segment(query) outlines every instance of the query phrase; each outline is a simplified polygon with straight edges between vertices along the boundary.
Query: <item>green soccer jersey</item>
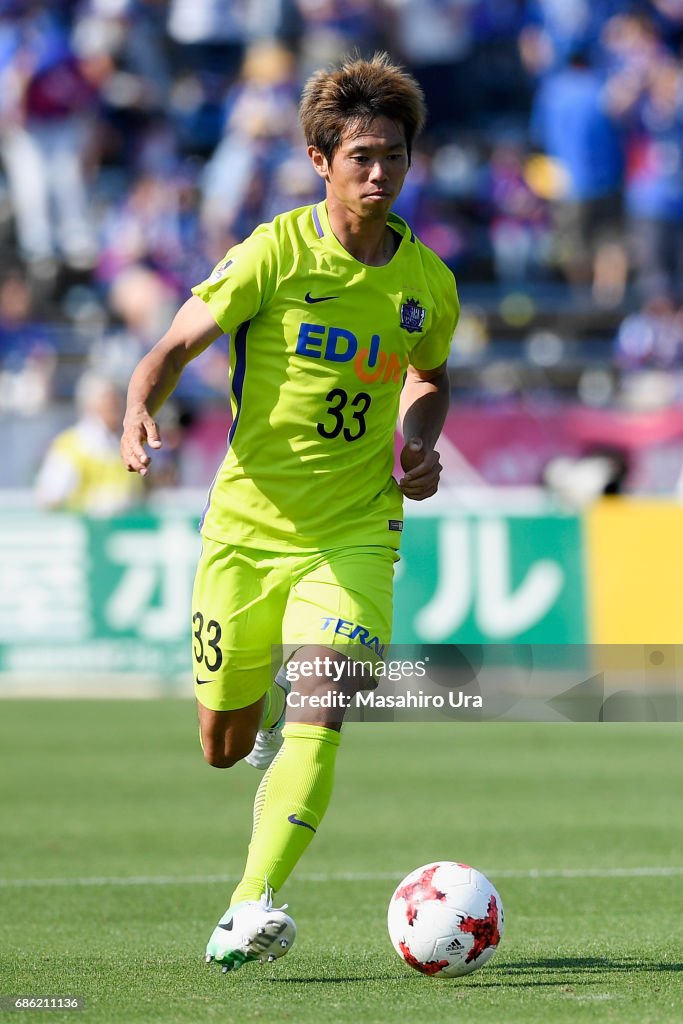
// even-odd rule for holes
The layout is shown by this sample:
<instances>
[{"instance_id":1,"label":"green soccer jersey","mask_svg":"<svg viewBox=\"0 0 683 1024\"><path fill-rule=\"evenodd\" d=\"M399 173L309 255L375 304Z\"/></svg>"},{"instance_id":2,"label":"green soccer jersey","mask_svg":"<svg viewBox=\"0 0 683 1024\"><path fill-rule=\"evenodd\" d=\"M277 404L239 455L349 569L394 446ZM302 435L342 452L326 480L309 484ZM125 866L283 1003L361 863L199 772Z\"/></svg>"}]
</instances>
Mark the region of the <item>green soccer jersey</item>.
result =
<instances>
[{"instance_id":1,"label":"green soccer jersey","mask_svg":"<svg viewBox=\"0 0 683 1024\"><path fill-rule=\"evenodd\" d=\"M392 474L394 458L393 440L405 371L409 363L420 369L434 369L447 359L459 309L453 274L432 251L418 241L405 222L391 213L388 223L402 238L390 262L382 267L365 266L348 253L332 233L324 202L280 215L230 250L208 279L192 290L207 304L219 326L231 336L231 399L233 418L226 455L212 485L202 523L203 534L223 543L277 551L321 550L349 544L399 546L402 523L402 496Z\"/></svg>"}]
</instances>

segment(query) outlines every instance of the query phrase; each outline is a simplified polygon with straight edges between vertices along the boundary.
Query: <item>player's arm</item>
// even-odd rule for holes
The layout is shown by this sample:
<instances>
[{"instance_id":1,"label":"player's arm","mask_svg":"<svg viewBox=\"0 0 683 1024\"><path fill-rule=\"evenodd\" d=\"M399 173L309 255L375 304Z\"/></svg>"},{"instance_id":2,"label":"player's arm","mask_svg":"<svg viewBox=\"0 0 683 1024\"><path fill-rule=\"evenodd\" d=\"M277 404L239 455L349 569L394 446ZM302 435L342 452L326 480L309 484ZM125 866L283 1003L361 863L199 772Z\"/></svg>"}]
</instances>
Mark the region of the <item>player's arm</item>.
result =
<instances>
[{"instance_id":1,"label":"player's arm","mask_svg":"<svg viewBox=\"0 0 683 1024\"><path fill-rule=\"evenodd\" d=\"M193 295L185 302L176 315L168 331L139 363L133 373L129 386L120 449L123 461L129 471L145 476L151 459L142 446L147 443L153 449L161 448L161 440L153 417L175 388L185 366L203 351L223 333L203 300Z\"/></svg>"},{"instance_id":2,"label":"player's arm","mask_svg":"<svg viewBox=\"0 0 683 1024\"><path fill-rule=\"evenodd\" d=\"M421 370L409 365L400 401L400 419L405 443L401 455L401 464L405 474L399 482L399 487L405 496L414 500L423 500L437 492L442 467L435 446L444 425L449 406L450 388L446 362L433 370Z\"/></svg>"}]
</instances>

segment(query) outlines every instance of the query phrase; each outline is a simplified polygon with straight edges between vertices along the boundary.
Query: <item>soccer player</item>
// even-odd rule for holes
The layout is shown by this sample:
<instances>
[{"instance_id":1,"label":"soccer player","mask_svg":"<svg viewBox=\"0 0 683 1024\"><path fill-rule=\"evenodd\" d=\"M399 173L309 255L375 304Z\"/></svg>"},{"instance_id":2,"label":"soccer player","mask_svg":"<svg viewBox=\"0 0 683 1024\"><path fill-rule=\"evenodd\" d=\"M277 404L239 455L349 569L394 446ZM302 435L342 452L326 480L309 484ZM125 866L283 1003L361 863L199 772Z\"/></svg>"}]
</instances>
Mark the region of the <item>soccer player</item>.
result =
<instances>
[{"instance_id":1,"label":"soccer player","mask_svg":"<svg viewBox=\"0 0 683 1024\"><path fill-rule=\"evenodd\" d=\"M420 501L436 493L441 469L435 446L447 413L449 391L446 362L459 311L454 276L391 209L409 168L412 144L424 121L424 101L417 82L382 53L369 60L351 59L333 70L316 72L305 85L300 112L312 166L325 183L326 200L276 217L233 248L179 310L168 332L136 367L130 383L121 449L127 469L146 475L152 451L162 444L153 416L173 390L185 365L225 332L231 335L232 422L226 455L212 485L201 525L203 544L193 595L192 622L195 687L203 752L210 765L227 769L243 759L266 772L256 795L253 830L244 874L208 944L205 956L231 970L247 961L283 955L294 934L289 918L271 903L317 831L330 799L343 710L318 706L309 699L375 685L352 676L350 659L380 656L391 635L393 570L402 528L402 495ZM286 671L272 679L271 653L284 644L303 668L290 698ZM402 478L393 479L393 436L398 415L403 429Z\"/></svg>"}]
</instances>

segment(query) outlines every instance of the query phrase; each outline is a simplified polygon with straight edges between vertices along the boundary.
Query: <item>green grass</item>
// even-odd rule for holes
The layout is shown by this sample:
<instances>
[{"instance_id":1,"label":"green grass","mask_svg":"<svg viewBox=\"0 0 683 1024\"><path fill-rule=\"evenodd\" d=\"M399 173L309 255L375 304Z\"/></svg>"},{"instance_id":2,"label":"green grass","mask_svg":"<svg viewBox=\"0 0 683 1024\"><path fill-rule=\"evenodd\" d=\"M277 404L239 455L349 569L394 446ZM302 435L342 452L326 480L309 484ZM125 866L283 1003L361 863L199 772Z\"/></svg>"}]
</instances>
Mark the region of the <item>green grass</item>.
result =
<instances>
[{"instance_id":1,"label":"green grass","mask_svg":"<svg viewBox=\"0 0 683 1024\"><path fill-rule=\"evenodd\" d=\"M88 1024L293 1022L457 1024L609 1021L660 1024L683 1020L683 875L632 875L629 869L683 866L681 725L444 724L348 726L340 752L335 796L324 825L292 880L281 893L299 925L294 951L274 966L249 965L231 977L202 964L202 947L227 902L231 884L209 876L238 876L250 830L251 803L258 776L245 765L224 773L204 766L196 739L195 711L189 702L0 702L0 994L82 995L88 1004L84 1014L50 1011L48 1019ZM389 945L385 923L386 905L398 879L421 863L440 858L469 861L489 873L503 896L507 917L505 939L492 963L468 978L453 981L424 978L403 965ZM530 870L606 872L604 877L531 876ZM26 1015L0 1012L0 1021L26 1020ZM343 872L375 875L367 880L342 879ZM150 878L123 886L116 880Z\"/></svg>"}]
</instances>

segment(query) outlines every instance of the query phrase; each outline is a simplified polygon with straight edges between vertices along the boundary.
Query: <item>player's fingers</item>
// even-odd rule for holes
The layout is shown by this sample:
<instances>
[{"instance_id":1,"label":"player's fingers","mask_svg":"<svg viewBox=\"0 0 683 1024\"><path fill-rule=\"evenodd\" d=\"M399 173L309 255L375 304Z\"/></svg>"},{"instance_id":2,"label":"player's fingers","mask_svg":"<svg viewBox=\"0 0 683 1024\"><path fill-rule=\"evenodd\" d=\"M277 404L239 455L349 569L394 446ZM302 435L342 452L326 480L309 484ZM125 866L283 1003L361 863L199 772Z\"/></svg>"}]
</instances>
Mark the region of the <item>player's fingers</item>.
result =
<instances>
[{"instance_id":1,"label":"player's fingers","mask_svg":"<svg viewBox=\"0 0 683 1024\"><path fill-rule=\"evenodd\" d=\"M407 472L419 465L422 461L424 454L423 450L424 446L421 438L415 438L409 440L404 446L401 452L400 459L402 469Z\"/></svg>"},{"instance_id":2,"label":"player's fingers","mask_svg":"<svg viewBox=\"0 0 683 1024\"><path fill-rule=\"evenodd\" d=\"M399 481L399 487L404 495L414 500L421 500L432 495L437 491L442 468L439 463L431 467L428 472L416 478L410 477L406 477Z\"/></svg>"},{"instance_id":3,"label":"player's fingers","mask_svg":"<svg viewBox=\"0 0 683 1024\"><path fill-rule=\"evenodd\" d=\"M161 447L162 443L156 422L149 416L145 416L142 423L146 436L147 442L151 447L156 449Z\"/></svg>"},{"instance_id":4,"label":"player's fingers","mask_svg":"<svg viewBox=\"0 0 683 1024\"><path fill-rule=\"evenodd\" d=\"M425 486L434 481L438 482L438 479L441 474L441 465L437 458L436 462L425 463L404 476L397 482L400 487Z\"/></svg>"},{"instance_id":5,"label":"player's fingers","mask_svg":"<svg viewBox=\"0 0 683 1024\"><path fill-rule=\"evenodd\" d=\"M151 458L145 452L140 440L126 431L121 439L120 450L121 456L124 463L129 472L137 472L144 476Z\"/></svg>"},{"instance_id":6,"label":"player's fingers","mask_svg":"<svg viewBox=\"0 0 683 1024\"><path fill-rule=\"evenodd\" d=\"M439 476L435 475L422 479L411 481L401 481L399 484L401 491L405 494L412 497L434 487L438 486Z\"/></svg>"},{"instance_id":7,"label":"player's fingers","mask_svg":"<svg viewBox=\"0 0 683 1024\"><path fill-rule=\"evenodd\" d=\"M416 481L427 477L433 473L435 467L433 463L423 462L408 473L402 478L407 481Z\"/></svg>"},{"instance_id":8,"label":"player's fingers","mask_svg":"<svg viewBox=\"0 0 683 1024\"><path fill-rule=\"evenodd\" d=\"M402 492L406 498L417 501L421 501L436 494L438 489L438 481L416 488L402 489Z\"/></svg>"},{"instance_id":9,"label":"player's fingers","mask_svg":"<svg viewBox=\"0 0 683 1024\"><path fill-rule=\"evenodd\" d=\"M401 481L408 482L423 479L435 472L439 474L442 468L440 462L438 452L431 451L420 464L405 474Z\"/></svg>"},{"instance_id":10,"label":"player's fingers","mask_svg":"<svg viewBox=\"0 0 683 1024\"><path fill-rule=\"evenodd\" d=\"M145 456L139 458L131 455L128 459L124 459L124 463L128 471L138 473L142 476L146 476L148 469L149 457Z\"/></svg>"}]
</instances>

